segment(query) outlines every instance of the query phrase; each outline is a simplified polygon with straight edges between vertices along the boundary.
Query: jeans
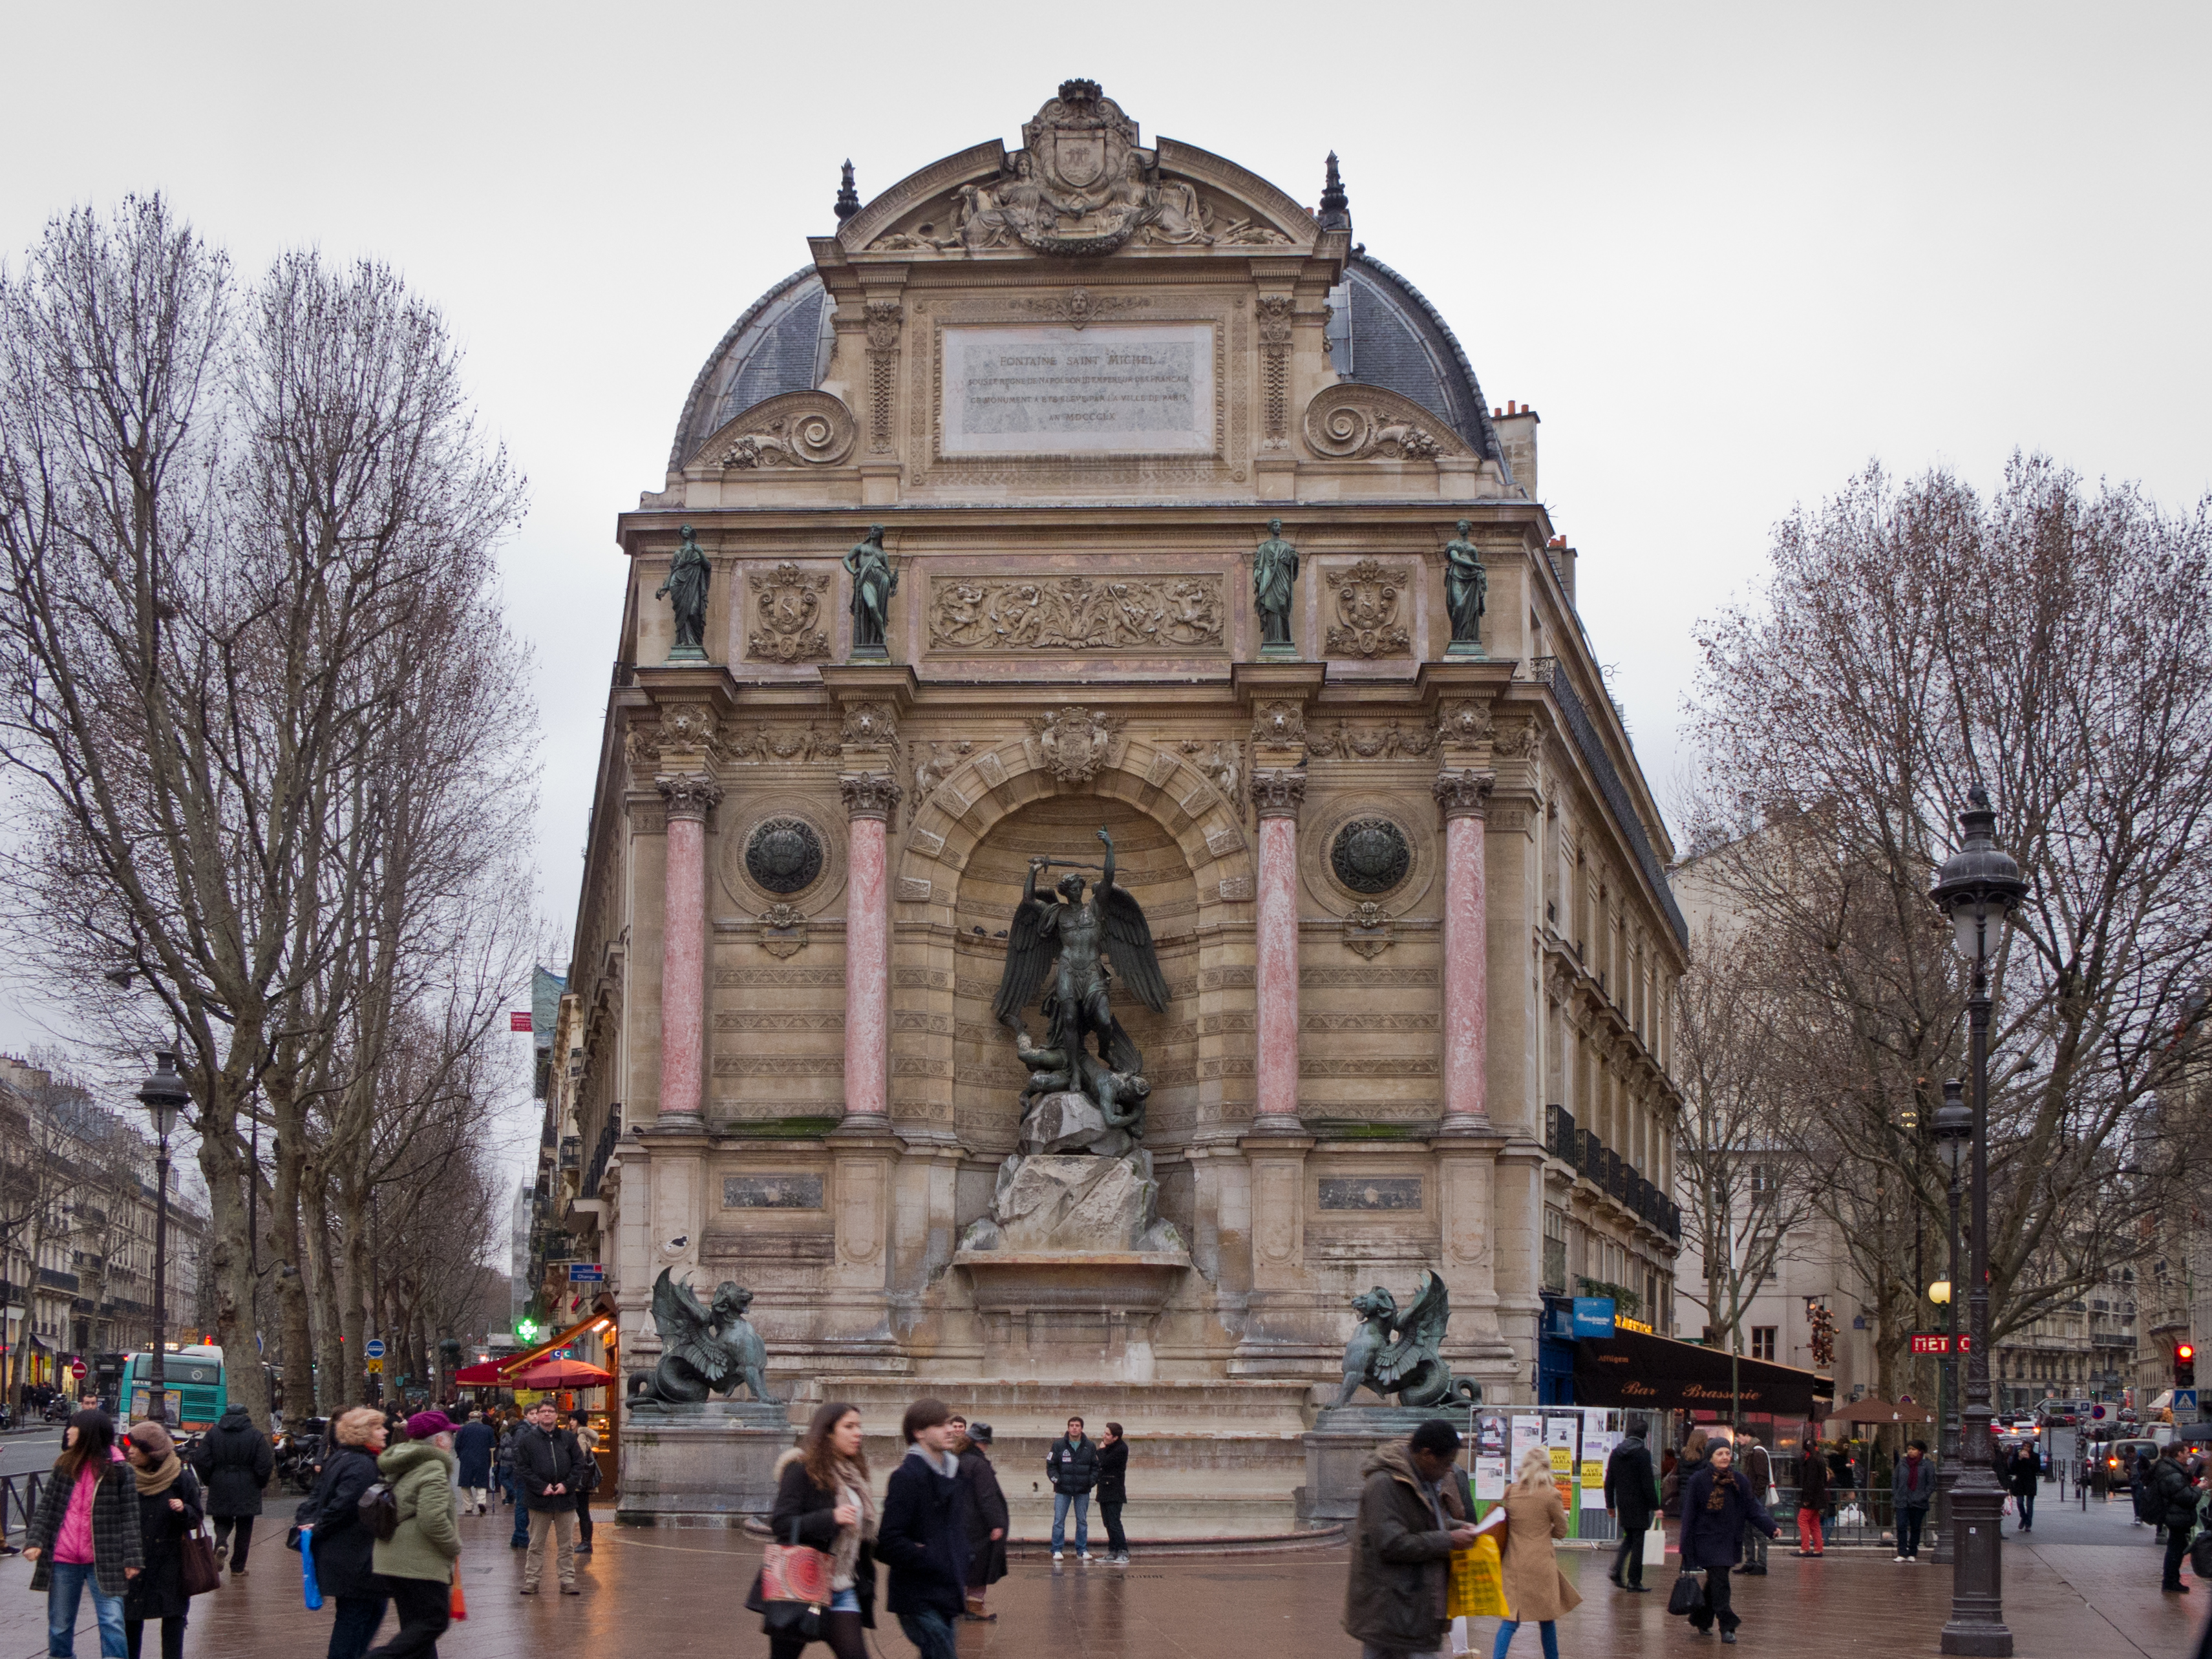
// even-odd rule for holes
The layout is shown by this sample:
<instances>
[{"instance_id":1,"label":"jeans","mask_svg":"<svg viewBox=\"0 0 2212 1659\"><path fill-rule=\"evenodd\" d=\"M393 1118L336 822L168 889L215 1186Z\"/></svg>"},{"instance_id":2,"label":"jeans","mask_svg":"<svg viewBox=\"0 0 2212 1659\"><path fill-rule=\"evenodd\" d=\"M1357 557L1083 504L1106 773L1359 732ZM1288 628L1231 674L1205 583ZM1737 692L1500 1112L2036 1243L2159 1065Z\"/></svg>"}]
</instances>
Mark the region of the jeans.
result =
<instances>
[{"instance_id":1,"label":"jeans","mask_svg":"<svg viewBox=\"0 0 2212 1659\"><path fill-rule=\"evenodd\" d=\"M518 1475L510 1475L507 1485L514 1512L514 1526L510 1543L519 1547L527 1546L530 1535L530 1523L526 1492Z\"/></svg>"},{"instance_id":2,"label":"jeans","mask_svg":"<svg viewBox=\"0 0 2212 1659\"><path fill-rule=\"evenodd\" d=\"M216 1549L222 1551L235 1528L235 1540L228 1561L232 1572L240 1572L246 1570L249 1547L256 1517L250 1516L213 1516Z\"/></svg>"},{"instance_id":3,"label":"jeans","mask_svg":"<svg viewBox=\"0 0 2212 1659\"><path fill-rule=\"evenodd\" d=\"M917 1649L920 1659L957 1659L956 1638L952 1625L944 1613L931 1609L914 1613L898 1614L900 1626L909 1643Z\"/></svg>"},{"instance_id":4,"label":"jeans","mask_svg":"<svg viewBox=\"0 0 2212 1659\"><path fill-rule=\"evenodd\" d=\"M1624 1531L1611 1572L1614 1581L1628 1585L1641 1585L1643 1577L1644 1552L1646 1532L1644 1528L1628 1528L1624 1526Z\"/></svg>"},{"instance_id":5,"label":"jeans","mask_svg":"<svg viewBox=\"0 0 2212 1659\"><path fill-rule=\"evenodd\" d=\"M1051 1540L1053 1552L1057 1555L1063 1550L1065 1522L1070 1506L1073 1506L1076 1516L1077 1547L1079 1554L1087 1553L1089 1511L1091 1499L1090 1493L1068 1493L1056 1491L1054 1498L1054 1515Z\"/></svg>"},{"instance_id":6,"label":"jeans","mask_svg":"<svg viewBox=\"0 0 2212 1659\"><path fill-rule=\"evenodd\" d=\"M1120 1500L1108 1500L1101 1498L1098 1505L1107 1535L1109 1555L1126 1556L1127 1553L1127 1542L1121 1521L1124 1503Z\"/></svg>"},{"instance_id":7,"label":"jeans","mask_svg":"<svg viewBox=\"0 0 2212 1659\"><path fill-rule=\"evenodd\" d=\"M2162 1589L2175 1589L2181 1588L2180 1565L2186 1556L2192 1530L2191 1523L2168 1526L2164 1559Z\"/></svg>"},{"instance_id":8,"label":"jeans","mask_svg":"<svg viewBox=\"0 0 2212 1659\"><path fill-rule=\"evenodd\" d=\"M447 1582L416 1578L393 1577L387 1579L399 1620L399 1627L392 1640L368 1656L368 1659L435 1659L437 1638L445 1632L450 1623L450 1586Z\"/></svg>"},{"instance_id":9,"label":"jeans","mask_svg":"<svg viewBox=\"0 0 2212 1659\"><path fill-rule=\"evenodd\" d=\"M2035 1495L2033 1490L2026 1492L2014 1494L2014 1504L2018 1511L2019 1525L2021 1529L2030 1529L2033 1525Z\"/></svg>"},{"instance_id":10,"label":"jeans","mask_svg":"<svg viewBox=\"0 0 2212 1659\"><path fill-rule=\"evenodd\" d=\"M1702 1631L1711 1629L1717 1620L1723 1631L1733 1631L1740 1626L1741 1619L1733 1613L1729 1566L1714 1566L1707 1569L1705 1603L1688 1615L1688 1621L1693 1628Z\"/></svg>"},{"instance_id":11,"label":"jeans","mask_svg":"<svg viewBox=\"0 0 2212 1659\"><path fill-rule=\"evenodd\" d=\"M1816 1508L1808 1505L1801 1507L1796 1513L1801 1549L1814 1553L1823 1553L1825 1547L1820 1515Z\"/></svg>"},{"instance_id":12,"label":"jeans","mask_svg":"<svg viewBox=\"0 0 2212 1659\"><path fill-rule=\"evenodd\" d=\"M1508 1620L1500 1622L1492 1651L1492 1659L1504 1659L1521 1621ZM1555 1622L1551 1620L1540 1621L1539 1627L1544 1659L1559 1659Z\"/></svg>"},{"instance_id":13,"label":"jeans","mask_svg":"<svg viewBox=\"0 0 2212 1659\"><path fill-rule=\"evenodd\" d=\"M565 1507L551 1510L529 1510L529 1545L524 1567L524 1587L536 1588L542 1576L549 1536L556 1541L556 1573L562 1585L574 1585L576 1571L574 1557L576 1518L574 1508ZM566 1504L566 1500L556 1497L556 1501Z\"/></svg>"},{"instance_id":14,"label":"jeans","mask_svg":"<svg viewBox=\"0 0 2212 1659\"><path fill-rule=\"evenodd\" d=\"M127 1659L122 1597L106 1595L98 1589L93 1564L51 1562L48 1598L49 1653L52 1659L74 1659L74 1632L82 1593L88 1591L93 1599L102 1659Z\"/></svg>"},{"instance_id":15,"label":"jeans","mask_svg":"<svg viewBox=\"0 0 2212 1659\"><path fill-rule=\"evenodd\" d=\"M1917 1557L1927 1512L1923 1506L1902 1506L1896 1512L1896 1534L1898 1554L1909 1559Z\"/></svg>"},{"instance_id":16,"label":"jeans","mask_svg":"<svg viewBox=\"0 0 2212 1659\"><path fill-rule=\"evenodd\" d=\"M326 1659L362 1659L368 1650L386 1609L387 1598L381 1595L342 1595L335 1598L335 1615Z\"/></svg>"},{"instance_id":17,"label":"jeans","mask_svg":"<svg viewBox=\"0 0 2212 1659\"><path fill-rule=\"evenodd\" d=\"M182 1659L186 1618L183 1616L166 1616L159 1619L161 1659ZM127 1659L141 1659L141 1646L146 1620L125 1618L125 1625Z\"/></svg>"}]
</instances>

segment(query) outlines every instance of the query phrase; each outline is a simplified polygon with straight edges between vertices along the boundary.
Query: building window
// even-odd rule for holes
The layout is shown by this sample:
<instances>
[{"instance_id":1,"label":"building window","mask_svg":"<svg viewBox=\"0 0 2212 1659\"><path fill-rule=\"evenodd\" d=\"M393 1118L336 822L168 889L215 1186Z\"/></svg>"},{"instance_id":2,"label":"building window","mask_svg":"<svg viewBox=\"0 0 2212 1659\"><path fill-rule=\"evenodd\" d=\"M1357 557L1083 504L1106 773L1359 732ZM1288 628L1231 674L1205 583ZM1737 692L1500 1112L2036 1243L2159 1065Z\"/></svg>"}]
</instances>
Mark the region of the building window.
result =
<instances>
[{"instance_id":1,"label":"building window","mask_svg":"<svg viewBox=\"0 0 2212 1659\"><path fill-rule=\"evenodd\" d=\"M1752 1332L1751 1358L1772 1363L1777 1358L1778 1327L1753 1327Z\"/></svg>"},{"instance_id":2,"label":"building window","mask_svg":"<svg viewBox=\"0 0 2212 1659\"><path fill-rule=\"evenodd\" d=\"M1554 1293L1565 1294L1567 1285L1567 1222L1564 1213L1547 1206L1544 1211L1543 1284L1545 1289Z\"/></svg>"}]
</instances>

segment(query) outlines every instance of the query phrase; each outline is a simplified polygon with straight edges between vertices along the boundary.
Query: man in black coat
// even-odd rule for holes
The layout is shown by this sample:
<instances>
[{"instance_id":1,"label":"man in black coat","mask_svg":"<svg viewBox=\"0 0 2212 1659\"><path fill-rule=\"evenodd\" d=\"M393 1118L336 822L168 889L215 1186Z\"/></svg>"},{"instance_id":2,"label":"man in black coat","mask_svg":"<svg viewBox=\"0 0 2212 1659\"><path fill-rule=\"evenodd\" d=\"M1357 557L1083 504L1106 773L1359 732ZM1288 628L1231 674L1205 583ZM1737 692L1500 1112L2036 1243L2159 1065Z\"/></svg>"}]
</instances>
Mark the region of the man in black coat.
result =
<instances>
[{"instance_id":1,"label":"man in black coat","mask_svg":"<svg viewBox=\"0 0 2212 1659\"><path fill-rule=\"evenodd\" d=\"M2018 1510L2018 1531L2024 1532L2033 1529L2034 1502L2043 1472L2039 1449L2034 1442L2027 1442L2019 1447L2007 1470L2007 1486Z\"/></svg>"},{"instance_id":2,"label":"man in black coat","mask_svg":"<svg viewBox=\"0 0 2212 1659\"><path fill-rule=\"evenodd\" d=\"M2197 1495L2191 1476L2180 1462L2177 1449L2170 1444L2162 1449L2149 1474L2148 1506L2152 1522L2166 1528L2161 1590L2170 1593L2188 1593L2189 1587L2181 1582L2179 1569L2187 1553L2196 1518Z\"/></svg>"},{"instance_id":3,"label":"man in black coat","mask_svg":"<svg viewBox=\"0 0 2212 1659\"><path fill-rule=\"evenodd\" d=\"M956 1624L963 1610L969 1533L967 1489L959 1480L950 1408L942 1401L926 1397L909 1405L902 1424L908 1454L890 1476L875 1547L875 1557L890 1570L886 1608L898 1617L902 1632L923 1659L957 1659Z\"/></svg>"},{"instance_id":4,"label":"man in black coat","mask_svg":"<svg viewBox=\"0 0 2212 1659\"><path fill-rule=\"evenodd\" d=\"M1642 1420L1632 1419L1628 1431L1607 1461L1604 1476L1603 1496L1607 1513L1614 1516L1621 1530L1621 1540L1608 1577L1619 1588L1642 1594L1647 1588L1642 1583L1644 1540L1656 1501L1656 1483L1650 1452L1643 1437Z\"/></svg>"},{"instance_id":5,"label":"man in black coat","mask_svg":"<svg viewBox=\"0 0 2212 1659\"><path fill-rule=\"evenodd\" d=\"M1066 1435L1053 1443L1048 1452L1047 1470L1054 1494L1051 1540L1053 1560L1060 1561L1063 1555L1066 1519L1071 1506L1076 1513L1078 1559L1088 1563L1091 1559L1087 1542L1089 1509L1099 1470L1097 1445L1085 1437L1084 1419L1073 1416L1068 1419Z\"/></svg>"},{"instance_id":6,"label":"man in black coat","mask_svg":"<svg viewBox=\"0 0 2212 1659\"><path fill-rule=\"evenodd\" d=\"M521 1595L538 1595L549 1534L557 1539L557 1572L561 1595L580 1595L575 1581L576 1492L586 1458L573 1433L560 1426L556 1409L551 1400L541 1400L529 1412L527 1425L516 1439L514 1453L514 1467L524 1489L529 1516L529 1539Z\"/></svg>"},{"instance_id":7,"label":"man in black coat","mask_svg":"<svg viewBox=\"0 0 2212 1659\"><path fill-rule=\"evenodd\" d=\"M1096 1494L1108 1536L1109 1565L1127 1565L1129 1562L1127 1540L1120 1518L1127 1500L1126 1479L1128 1449L1121 1424L1109 1421L1104 1438L1099 1443L1098 1478Z\"/></svg>"},{"instance_id":8,"label":"man in black coat","mask_svg":"<svg viewBox=\"0 0 2212 1659\"><path fill-rule=\"evenodd\" d=\"M246 1576L254 1519L261 1513L263 1492L274 1471L274 1449L268 1437L254 1428L245 1406L233 1402L197 1444L190 1461L205 1489L207 1514L215 1522L215 1553L220 1565L228 1550L233 1576Z\"/></svg>"}]
</instances>

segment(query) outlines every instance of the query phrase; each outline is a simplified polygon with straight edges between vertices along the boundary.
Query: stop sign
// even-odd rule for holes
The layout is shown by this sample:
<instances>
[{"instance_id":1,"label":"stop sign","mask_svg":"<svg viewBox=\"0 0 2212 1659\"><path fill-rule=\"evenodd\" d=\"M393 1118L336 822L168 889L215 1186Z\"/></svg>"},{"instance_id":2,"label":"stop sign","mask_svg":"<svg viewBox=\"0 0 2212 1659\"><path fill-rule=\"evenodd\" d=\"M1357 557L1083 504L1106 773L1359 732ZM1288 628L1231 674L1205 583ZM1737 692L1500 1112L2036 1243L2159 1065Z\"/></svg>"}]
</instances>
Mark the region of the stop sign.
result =
<instances>
[{"instance_id":1,"label":"stop sign","mask_svg":"<svg viewBox=\"0 0 2212 1659\"><path fill-rule=\"evenodd\" d=\"M80 1358L72 1361L70 1367L70 1373L75 1379L81 1381L88 1373L88 1366Z\"/></svg>"}]
</instances>

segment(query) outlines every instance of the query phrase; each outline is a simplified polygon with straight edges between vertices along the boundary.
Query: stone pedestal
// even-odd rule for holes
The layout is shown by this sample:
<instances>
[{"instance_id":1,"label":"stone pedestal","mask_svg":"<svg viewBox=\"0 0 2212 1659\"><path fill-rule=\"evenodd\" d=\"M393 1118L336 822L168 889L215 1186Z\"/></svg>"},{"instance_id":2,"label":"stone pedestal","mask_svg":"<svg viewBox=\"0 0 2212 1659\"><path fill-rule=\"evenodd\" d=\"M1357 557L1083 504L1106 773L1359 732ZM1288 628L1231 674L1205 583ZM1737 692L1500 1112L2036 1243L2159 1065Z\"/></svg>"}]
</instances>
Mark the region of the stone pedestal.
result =
<instances>
[{"instance_id":1,"label":"stone pedestal","mask_svg":"<svg viewBox=\"0 0 2212 1659\"><path fill-rule=\"evenodd\" d=\"M798 1432L783 1402L715 1401L696 1405L641 1405L627 1407L623 1431L621 1488L614 1517L619 1524L689 1527L735 1527L750 1516L766 1516L773 1506L776 1487L774 1468L780 1453L797 1443Z\"/></svg>"},{"instance_id":2,"label":"stone pedestal","mask_svg":"<svg viewBox=\"0 0 2212 1659\"><path fill-rule=\"evenodd\" d=\"M1406 1439L1419 1424L1437 1417L1452 1422L1463 1437L1469 1431L1469 1412L1465 1405L1425 1408L1355 1405L1322 1411L1303 1438L1306 1474L1298 1510L1302 1523L1348 1522L1356 1517L1364 1482L1359 1468L1376 1446L1390 1441Z\"/></svg>"}]
</instances>

